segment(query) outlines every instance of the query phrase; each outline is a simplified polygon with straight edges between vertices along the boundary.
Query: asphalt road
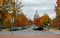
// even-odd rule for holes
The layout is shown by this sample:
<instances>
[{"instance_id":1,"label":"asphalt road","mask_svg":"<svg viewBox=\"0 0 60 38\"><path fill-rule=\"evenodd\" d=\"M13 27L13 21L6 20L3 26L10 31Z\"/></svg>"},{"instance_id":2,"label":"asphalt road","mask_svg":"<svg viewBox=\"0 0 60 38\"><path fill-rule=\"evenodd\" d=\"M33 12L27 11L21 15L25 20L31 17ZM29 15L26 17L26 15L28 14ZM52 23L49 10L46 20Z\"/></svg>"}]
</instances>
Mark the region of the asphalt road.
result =
<instances>
[{"instance_id":1,"label":"asphalt road","mask_svg":"<svg viewBox=\"0 0 60 38\"><path fill-rule=\"evenodd\" d=\"M9 32L0 32L0 34L60 34L60 32L56 32L44 31L11 31Z\"/></svg>"},{"instance_id":2,"label":"asphalt road","mask_svg":"<svg viewBox=\"0 0 60 38\"><path fill-rule=\"evenodd\" d=\"M4 32L0 31L0 38L60 38L60 32L56 32L44 31L31 31L23 30L21 31L15 31L11 32L13 31L8 32Z\"/></svg>"}]
</instances>

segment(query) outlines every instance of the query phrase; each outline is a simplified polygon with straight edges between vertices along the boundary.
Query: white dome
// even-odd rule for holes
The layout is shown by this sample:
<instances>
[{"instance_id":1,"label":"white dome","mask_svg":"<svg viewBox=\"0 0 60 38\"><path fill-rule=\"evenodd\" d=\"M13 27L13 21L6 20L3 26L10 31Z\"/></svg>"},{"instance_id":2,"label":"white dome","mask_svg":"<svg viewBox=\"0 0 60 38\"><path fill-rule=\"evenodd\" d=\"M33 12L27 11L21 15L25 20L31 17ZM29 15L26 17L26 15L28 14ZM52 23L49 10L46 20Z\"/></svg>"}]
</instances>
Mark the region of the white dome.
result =
<instances>
[{"instance_id":1,"label":"white dome","mask_svg":"<svg viewBox=\"0 0 60 38\"><path fill-rule=\"evenodd\" d=\"M36 14L35 12L34 18L39 18L39 15L36 9Z\"/></svg>"}]
</instances>

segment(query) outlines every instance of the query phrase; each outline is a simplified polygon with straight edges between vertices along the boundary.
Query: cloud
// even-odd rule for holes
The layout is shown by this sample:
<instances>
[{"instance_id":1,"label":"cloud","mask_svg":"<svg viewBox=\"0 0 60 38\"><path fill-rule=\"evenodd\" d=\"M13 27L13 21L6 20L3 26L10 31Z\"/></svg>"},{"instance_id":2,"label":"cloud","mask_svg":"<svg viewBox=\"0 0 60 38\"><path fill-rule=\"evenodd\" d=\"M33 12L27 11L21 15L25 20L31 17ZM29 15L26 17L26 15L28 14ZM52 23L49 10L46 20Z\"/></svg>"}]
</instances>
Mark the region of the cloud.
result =
<instances>
[{"instance_id":1,"label":"cloud","mask_svg":"<svg viewBox=\"0 0 60 38\"><path fill-rule=\"evenodd\" d=\"M23 0L23 4L38 4L44 2L46 0Z\"/></svg>"},{"instance_id":2,"label":"cloud","mask_svg":"<svg viewBox=\"0 0 60 38\"><path fill-rule=\"evenodd\" d=\"M22 2L24 6L22 9L23 9L23 12L28 18L33 19L34 15L36 11L36 9L37 9L40 16L44 15L46 12L49 16L49 17L53 18L52 19L56 17L55 11L54 11L56 3L56 0L23 0ZM20 1L22 0L18 0Z\"/></svg>"},{"instance_id":3,"label":"cloud","mask_svg":"<svg viewBox=\"0 0 60 38\"><path fill-rule=\"evenodd\" d=\"M51 19L52 19L56 18L56 14L48 14Z\"/></svg>"},{"instance_id":4,"label":"cloud","mask_svg":"<svg viewBox=\"0 0 60 38\"><path fill-rule=\"evenodd\" d=\"M52 8L47 6L44 6L40 7L36 7L32 9L35 10L33 9L44 10L54 9Z\"/></svg>"},{"instance_id":5,"label":"cloud","mask_svg":"<svg viewBox=\"0 0 60 38\"><path fill-rule=\"evenodd\" d=\"M23 4L44 4L55 3L56 0L23 0Z\"/></svg>"}]
</instances>

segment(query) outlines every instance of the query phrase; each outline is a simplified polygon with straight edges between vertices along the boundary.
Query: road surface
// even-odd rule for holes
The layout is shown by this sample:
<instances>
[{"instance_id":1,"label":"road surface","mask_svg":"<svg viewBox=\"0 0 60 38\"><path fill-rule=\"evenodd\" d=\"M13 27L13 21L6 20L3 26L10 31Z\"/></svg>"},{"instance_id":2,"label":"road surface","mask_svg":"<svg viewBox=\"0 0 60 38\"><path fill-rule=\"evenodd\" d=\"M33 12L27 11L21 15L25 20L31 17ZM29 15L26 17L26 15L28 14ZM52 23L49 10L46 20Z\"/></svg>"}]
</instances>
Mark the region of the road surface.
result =
<instances>
[{"instance_id":1,"label":"road surface","mask_svg":"<svg viewBox=\"0 0 60 38\"><path fill-rule=\"evenodd\" d=\"M11 33L16 34L60 34L60 30L59 32L51 31L31 31L23 30L21 31L12 31L2 32L1 30L0 34L13 34Z\"/></svg>"},{"instance_id":2,"label":"road surface","mask_svg":"<svg viewBox=\"0 0 60 38\"><path fill-rule=\"evenodd\" d=\"M0 34L0 38L60 38L60 34L12 34L14 35L10 34Z\"/></svg>"},{"instance_id":3,"label":"road surface","mask_svg":"<svg viewBox=\"0 0 60 38\"><path fill-rule=\"evenodd\" d=\"M7 32L2 32L1 30L0 34L0 38L60 38L60 32L56 32L44 31L46 32L42 31L30 31L24 30L26 31L23 30L21 31L15 31L11 32L13 31ZM12 35L12 33L13 33L13 34Z\"/></svg>"}]
</instances>

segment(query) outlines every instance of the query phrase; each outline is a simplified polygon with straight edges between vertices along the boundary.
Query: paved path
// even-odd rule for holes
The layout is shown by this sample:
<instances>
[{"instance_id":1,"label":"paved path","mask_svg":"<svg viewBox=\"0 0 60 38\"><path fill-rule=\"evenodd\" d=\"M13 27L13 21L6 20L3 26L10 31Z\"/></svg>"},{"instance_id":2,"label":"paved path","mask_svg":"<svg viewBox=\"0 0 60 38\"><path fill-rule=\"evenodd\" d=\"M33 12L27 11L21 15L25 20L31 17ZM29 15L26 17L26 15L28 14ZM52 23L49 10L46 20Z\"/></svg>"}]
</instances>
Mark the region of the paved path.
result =
<instances>
[{"instance_id":1,"label":"paved path","mask_svg":"<svg viewBox=\"0 0 60 38\"><path fill-rule=\"evenodd\" d=\"M16 34L60 34L60 31L55 32L57 31L32 31L22 30L20 31L15 31L11 32L13 31L8 32L10 31L4 32L0 31L0 34L13 34L11 33Z\"/></svg>"},{"instance_id":2,"label":"paved path","mask_svg":"<svg viewBox=\"0 0 60 38\"><path fill-rule=\"evenodd\" d=\"M60 38L60 33L59 35L60 32L51 32L47 31L47 32L35 31L24 31L26 32L22 31L14 31L12 35L12 32L0 32L0 38ZM58 33L58 34L57 35L57 33Z\"/></svg>"},{"instance_id":3,"label":"paved path","mask_svg":"<svg viewBox=\"0 0 60 38\"><path fill-rule=\"evenodd\" d=\"M56 32L52 32L46 31L48 32L36 31L31 32L33 31L12 31L14 32L10 31L12 32L0 32L0 34L13 34L11 33L16 34L56 34ZM59 31L59 33L60 33L60 32Z\"/></svg>"},{"instance_id":4,"label":"paved path","mask_svg":"<svg viewBox=\"0 0 60 38\"><path fill-rule=\"evenodd\" d=\"M60 35L58 34L13 34L15 35L7 34L0 34L0 38L60 38Z\"/></svg>"}]
</instances>

